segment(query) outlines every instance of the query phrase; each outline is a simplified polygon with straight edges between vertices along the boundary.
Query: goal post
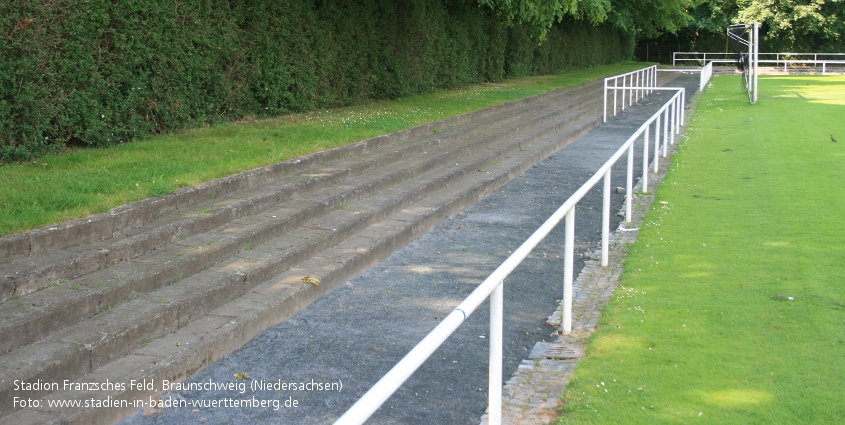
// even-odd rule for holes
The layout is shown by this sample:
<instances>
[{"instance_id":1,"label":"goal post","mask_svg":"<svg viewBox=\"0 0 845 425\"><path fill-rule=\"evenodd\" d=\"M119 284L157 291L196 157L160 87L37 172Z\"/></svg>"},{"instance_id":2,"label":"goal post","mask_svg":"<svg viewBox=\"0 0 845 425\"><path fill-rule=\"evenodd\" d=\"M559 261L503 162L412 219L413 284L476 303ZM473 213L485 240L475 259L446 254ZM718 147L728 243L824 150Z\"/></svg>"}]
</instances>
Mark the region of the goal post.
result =
<instances>
[{"instance_id":1,"label":"goal post","mask_svg":"<svg viewBox=\"0 0 845 425\"><path fill-rule=\"evenodd\" d=\"M750 104L755 104L757 100L758 67L759 47L759 24L755 22L751 24L738 24L730 25L727 29L727 35L737 54L737 68L742 72L743 78L743 85L748 94Z\"/></svg>"}]
</instances>

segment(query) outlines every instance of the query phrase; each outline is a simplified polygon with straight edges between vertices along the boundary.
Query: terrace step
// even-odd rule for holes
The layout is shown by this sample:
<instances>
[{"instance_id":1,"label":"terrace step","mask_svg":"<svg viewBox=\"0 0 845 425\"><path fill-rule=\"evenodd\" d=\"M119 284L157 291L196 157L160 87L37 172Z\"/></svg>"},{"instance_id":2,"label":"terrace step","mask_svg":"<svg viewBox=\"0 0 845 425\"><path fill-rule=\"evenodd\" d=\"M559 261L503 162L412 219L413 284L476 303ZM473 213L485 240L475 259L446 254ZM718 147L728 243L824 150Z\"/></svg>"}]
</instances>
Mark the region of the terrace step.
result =
<instances>
[{"instance_id":1,"label":"terrace step","mask_svg":"<svg viewBox=\"0 0 845 425\"><path fill-rule=\"evenodd\" d=\"M30 291L0 304L0 393L0 411L7 415L17 409L9 404L14 396L74 399L85 393L14 391L14 380L37 382L88 381L99 376L144 376L180 380L240 345L265 328L283 320L318 297L413 240L448 215L464 209L599 123L600 85L593 83L525 101L519 101L462 120L444 121L413 137L398 138L355 151L342 147L318 160L301 160L311 165L272 178L248 176L254 183L232 183L227 186L240 188L204 202L180 200L181 208L132 228L124 227L109 238L31 255L12 255L1 271L25 274L27 264L59 264L74 258L92 258L54 283L43 279ZM0 420L14 424L26 418L39 418L36 422L104 420L99 415L121 415L128 410L63 409L60 416L46 409L23 409ZM127 398L146 392L124 389L118 397ZM300 281L306 275L320 278L320 286ZM350 151L362 157L349 159Z\"/></svg>"},{"instance_id":2,"label":"terrace step","mask_svg":"<svg viewBox=\"0 0 845 425\"><path fill-rule=\"evenodd\" d=\"M29 295L25 300L0 305L0 354L30 342L70 322L87 318L106 310L130 297L149 292L202 270L230 256L232 252L238 252L284 234L305 221L317 217L363 197L371 196L389 187L403 182L478 150L489 149L517 133L515 128L457 143L439 150L437 146L428 146L432 152L425 152L407 160L359 175L355 182L345 182L311 193L307 201L297 197L286 202L275 201L283 207L273 215L253 218L247 216L230 222L212 232L186 237L145 256L95 271L83 276ZM531 130L523 128L523 134L539 134L547 130L542 124L548 121L548 117L571 108L554 108L525 124L535 124ZM570 112L570 117L575 118L584 112ZM504 149L514 149L511 144Z\"/></svg>"},{"instance_id":3,"label":"terrace step","mask_svg":"<svg viewBox=\"0 0 845 425\"><path fill-rule=\"evenodd\" d=\"M14 258L1 265L0 272L5 278L0 286L0 301L33 293L61 282L76 278L115 263L132 259L191 235L207 232L239 217L260 212L284 199L304 196L312 192L437 147L458 142L461 135L503 127L525 115L559 102L564 97L573 102L586 95L591 87L587 86L573 90L567 95L560 93L535 102L522 102L507 109L481 115L485 115L456 129L454 123L439 136L440 129L402 144L395 150L388 149L389 144L371 148L373 155L367 160L337 155L339 159L323 166L312 167L264 181L262 185L232 184L227 186L239 189L222 195L219 191L211 197L213 202L194 200L191 204L182 206L172 213L155 212L146 217L146 222L132 229L124 229L107 240L84 244L60 250L46 251L28 258ZM574 102L563 108L574 108ZM539 118L552 118L547 114ZM89 218L85 223L97 221ZM6 241L16 238L7 236ZM241 180L259 180L245 178Z\"/></svg>"},{"instance_id":4,"label":"terrace step","mask_svg":"<svg viewBox=\"0 0 845 425\"><path fill-rule=\"evenodd\" d=\"M431 196L410 208L400 210L365 228L355 235L286 271L247 291L244 295L213 310L173 332L134 349L129 354L109 363L85 376L78 382L101 382L107 379L116 382L145 379L178 381L246 342L262 330L289 317L298 310L409 242L449 215L458 212L523 172L531 165L589 130L598 119L579 123L576 130L554 144L532 145L505 160L492 165L490 173L485 173L483 182L463 179L435 196ZM59 391L46 396L45 400L83 400L91 397L148 400L150 395L136 389L126 388L122 390L89 392ZM95 419L104 420L103 415L114 415L108 421L118 420L121 414L118 410L80 409L62 410L62 419L71 423L89 423ZM56 421L56 417L47 409L26 409L0 420L18 424L21 419L47 424ZM251 251L253 260L260 261L275 254L274 250L261 248ZM351 205L345 215L352 215L368 205L362 201L361 205ZM304 282L302 278L307 275L320 280L319 286ZM193 288L215 286L192 281ZM177 294L163 293L160 298L167 301ZM92 327L86 333L94 334L98 328ZM95 344L105 342L91 340Z\"/></svg>"}]
</instances>

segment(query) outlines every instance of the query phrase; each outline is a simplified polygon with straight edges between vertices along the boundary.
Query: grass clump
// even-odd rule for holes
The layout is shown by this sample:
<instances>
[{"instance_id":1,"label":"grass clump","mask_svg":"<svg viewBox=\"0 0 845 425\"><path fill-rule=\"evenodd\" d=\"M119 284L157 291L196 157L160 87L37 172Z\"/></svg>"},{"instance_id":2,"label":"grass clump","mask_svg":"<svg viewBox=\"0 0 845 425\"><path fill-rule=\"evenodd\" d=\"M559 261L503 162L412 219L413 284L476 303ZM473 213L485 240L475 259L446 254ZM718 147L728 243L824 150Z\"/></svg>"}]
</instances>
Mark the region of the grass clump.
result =
<instances>
[{"instance_id":1,"label":"grass clump","mask_svg":"<svg viewBox=\"0 0 845 425\"><path fill-rule=\"evenodd\" d=\"M247 118L241 121L151 138L108 148L81 149L43 157L36 161L0 165L0 235L24 231L53 223L106 211L117 206L149 197L163 196L178 189L262 166L499 104L643 67L643 63L626 63L565 72L553 75L518 78L494 84L483 84L448 90L442 90L392 101L382 101L351 107L288 115L260 120Z\"/></svg>"},{"instance_id":2,"label":"grass clump","mask_svg":"<svg viewBox=\"0 0 845 425\"><path fill-rule=\"evenodd\" d=\"M717 77L700 101L683 144L657 194L656 202L627 258L620 286L608 306L564 397L564 408L557 424L638 424L685 423L749 424L840 423L845 416L845 309L845 245L840 216L845 207L845 166L845 144L832 142L830 135L845 134L845 76L760 77L760 103L750 106L734 76Z\"/></svg>"}]
</instances>

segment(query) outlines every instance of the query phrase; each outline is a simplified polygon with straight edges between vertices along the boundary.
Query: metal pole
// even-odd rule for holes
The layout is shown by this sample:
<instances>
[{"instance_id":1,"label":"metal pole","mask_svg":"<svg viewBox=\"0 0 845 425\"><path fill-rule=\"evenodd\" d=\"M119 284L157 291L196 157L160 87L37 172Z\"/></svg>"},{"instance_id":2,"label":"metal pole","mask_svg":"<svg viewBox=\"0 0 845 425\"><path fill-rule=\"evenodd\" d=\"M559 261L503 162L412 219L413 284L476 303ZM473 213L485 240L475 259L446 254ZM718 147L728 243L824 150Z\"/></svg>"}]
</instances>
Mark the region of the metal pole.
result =
<instances>
[{"instance_id":1,"label":"metal pole","mask_svg":"<svg viewBox=\"0 0 845 425\"><path fill-rule=\"evenodd\" d=\"M759 24L756 22L754 22L753 27L754 50L753 81L753 104L756 104L758 99L757 97L758 89L758 72L759 50Z\"/></svg>"},{"instance_id":2,"label":"metal pole","mask_svg":"<svg viewBox=\"0 0 845 425\"><path fill-rule=\"evenodd\" d=\"M640 83L641 75L641 71L637 71L636 74L636 87L640 87L643 85ZM635 102L639 101L641 97L641 89L638 88L635 92L634 96Z\"/></svg>"},{"instance_id":3,"label":"metal pole","mask_svg":"<svg viewBox=\"0 0 845 425\"><path fill-rule=\"evenodd\" d=\"M657 65L653 66L652 87L657 87L657 75L658 77Z\"/></svg>"},{"instance_id":4,"label":"metal pole","mask_svg":"<svg viewBox=\"0 0 845 425\"><path fill-rule=\"evenodd\" d=\"M642 94L642 89L638 89L634 93L634 103L638 102L640 101L640 97ZM637 82L634 84L638 85L635 87L642 87L642 84L640 84L640 75L644 72L640 71L637 71Z\"/></svg>"},{"instance_id":5,"label":"metal pole","mask_svg":"<svg viewBox=\"0 0 845 425\"><path fill-rule=\"evenodd\" d=\"M617 107L618 87L618 77L614 77L614 88L613 93L614 97L613 102L614 105L613 116L616 116L617 111Z\"/></svg>"},{"instance_id":6,"label":"metal pole","mask_svg":"<svg viewBox=\"0 0 845 425\"><path fill-rule=\"evenodd\" d=\"M625 100L626 96L626 76L624 73L622 76L623 81L622 82L622 101L621 110L624 112L626 104Z\"/></svg>"},{"instance_id":7,"label":"metal pole","mask_svg":"<svg viewBox=\"0 0 845 425\"><path fill-rule=\"evenodd\" d=\"M647 125L644 132L643 155L643 164L642 187L642 191L647 194L648 191L648 162L649 154L648 156L649 136L649 128Z\"/></svg>"},{"instance_id":8,"label":"metal pole","mask_svg":"<svg viewBox=\"0 0 845 425\"><path fill-rule=\"evenodd\" d=\"M602 252L601 263L603 267L607 267L609 263L608 259L609 255L609 237L610 215L611 178L611 169L608 169L605 173L604 177L603 198L602 232L602 239L601 246Z\"/></svg>"},{"instance_id":9,"label":"metal pole","mask_svg":"<svg viewBox=\"0 0 845 425\"><path fill-rule=\"evenodd\" d=\"M631 84L631 88L629 91L629 106L633 105L635 101L635 90L632 88L635 87L635 74L637 73L631 73L630 84Z\"/></svg>"},{"instance_id":10,"label":"metal pole","mask_svg":"<svg viewBox=\"0 0 845 425\"><path fill-rule=\"evenodd\" d=\"M630 223L632 220L632 200L633 178L634 149L634 143L630 143L628 150L627 172L626 181L626 190L625 194L626 200L626 208L625 217L626 223Z\"/></svg>"},{"instance_id":11,"label":"metal pole","mask_svg":"<svg viewBox=\"0 0 845 425\"><path fill-rule=\"evenodd\" d=\"M663 141L663 145L662 143L663 150L662 154L663 158L666 158L667 156L667 150L668 142L665 136L664 135ZM660 114L658 114L658 121L660 118Z\"/></svg>"},{"instance_id":12,"label":"metal pole","mask_svg":"<svg viewBox=\"0 0 845 425\"><path fill-rule=\"evenodd\" d=\"M574 268L573 264L574 256L574 230L575 208L574 206L566 213L565 220L565 238L564 273L564 292L563 325L563 330L568 333L571 332L572 322L572 308L573 288L572 290Z\"/></svg>"},{"instance_id":13,"label":"metal pole","mask_svg":"<svg viewBox=\"0 0 845 425\"><path fill-rule=\"evenodd\" d=\"M655 126L654 145L653 172L656 173L658 172L658 166L660 147L660 136L659 138L660 130L660 117L658 113L658 115Z\"/></svg>"},{"instance_id":14,"label":"metal pole","mask_svg":"<svg viewBox=\"0 0 845 425\"><path fill-rule=\"evenodd\" d=\"M501 425L502 395L502 372L503 328L503 290L504 282L501 282L493 291L490 296L490 337L488 391L489 396L488 407L488 423L491 425Z\"/></svg>"},{"instance_id":15,"label":"metal pole","mask_svg":"<svg viewBox=\"0 0 845 425\"><path fill-rule=\"evenodd\" d=\"M603 122L606 122L607 118L607 103L608 85L608 81L609 80L605 79L604 84L604 96L603 100L604 104L603 113Z\"/></svg>"},{"instance_id":16,"label":"metal pole","mask_svg":"<svg viewBox=\"0 0 845 425\"><path fill-rule=\"evenodd\" d=\"M671 109L672 111L670 115L671 122L670 137L670 142L673 146L674 144L675 128L677 112L677 94L674 100L675 104L671 105Z\"/></svg>"},{"instance_id":17,"label":"metal pole","mask_svg":"<svg viewBox=\"0 0 845 425\"><path fill-rule=\"evenodd\" d=\"M648 84L649 88L654 86L654 82L653 82L656 71L653 66L648 69ZM653 91L651 90L646 91L650 95Z\"/></svg>"},{"instance_id":18,"label":"metal pole","mask_svg":"<svg viewBox=\"0 0 845 425\"><path fill-rule=\"evenodd\" d=\"M663 137L665 141L669 141L670 126L669 113L669 106L671 106L667 104L663 112L664 123L663 130Z\"/></svg>"}]
</instances>

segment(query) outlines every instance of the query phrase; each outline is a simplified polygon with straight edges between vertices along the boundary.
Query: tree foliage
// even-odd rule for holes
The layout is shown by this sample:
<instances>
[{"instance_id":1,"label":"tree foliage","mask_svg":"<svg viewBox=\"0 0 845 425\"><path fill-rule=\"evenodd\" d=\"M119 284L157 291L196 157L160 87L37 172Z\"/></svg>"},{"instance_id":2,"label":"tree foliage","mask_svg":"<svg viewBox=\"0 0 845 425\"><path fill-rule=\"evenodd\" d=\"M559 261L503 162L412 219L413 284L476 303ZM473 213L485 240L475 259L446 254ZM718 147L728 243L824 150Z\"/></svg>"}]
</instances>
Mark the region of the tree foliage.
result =
<instances>
[{"instance_id":1,"label":"tree foliage","mask_svg":"<svg viewBox=\"0 0 845 425\"><path fill-rule=\"evenodd\" d=\"M560 14L560 23L546 29L546 43L538 44L530 24L507 25L475 0L292 0L285 1L233 0L18 0L0 2L0 162L24 159L68 145L98 147L131 141L140 137L250 116L260 117L363 102L369 99L395 98L443 87L452 87L515 76L610 63L630 58L633 46L632 36L607 25L592 25ZM550 10L534 11L536 19Z\"/></svg>"},{"instance_id":2,"label":"tree foliage","mask_svg":"<svg viewBox=\"0 0 845 425\"><path fill-rule=\"evenodd\" d=\"M542 38L553 23L561 21L565 16L595 25L608 22L618 29L629 33L647 36L655 36L665 32L674 32L691 22L687 10L694 6L693 0L478 0L480 4L490 8L508 23L521 23L530 25Z\"/></svg>"},{"instance_id":3,"label":"tree foliage","mask_svg":"<svg viewBox=\"0 0 845 425\"><path fill-rule=\"evenodd\" d=\"M845 15L845 2L834 0L801 0L797 1L773 0L739 0L737 4L737 12L732 22L758 22L762 25L765 32L764 41L782 47L777 50L819 50L835 46L841 49L842 43L842 36L845 32L843 25L843 19Z\"/></svg>"},{"instance_id":4,"label":"tree foliage","mask_svg":"<svg viewBox=\"0 0 845 425\"><path fill-rule=\"evenodd\" d=\"M729 24L759 22L761 30L761 47L766 51L800 51L809 52L842 51L845 46L845 1L841 0L712 0L699 2L690 12L693 22L690 27L694 30L697 38L714 38L723 39L726 28Z\"/></svg>"}]
</instances>

